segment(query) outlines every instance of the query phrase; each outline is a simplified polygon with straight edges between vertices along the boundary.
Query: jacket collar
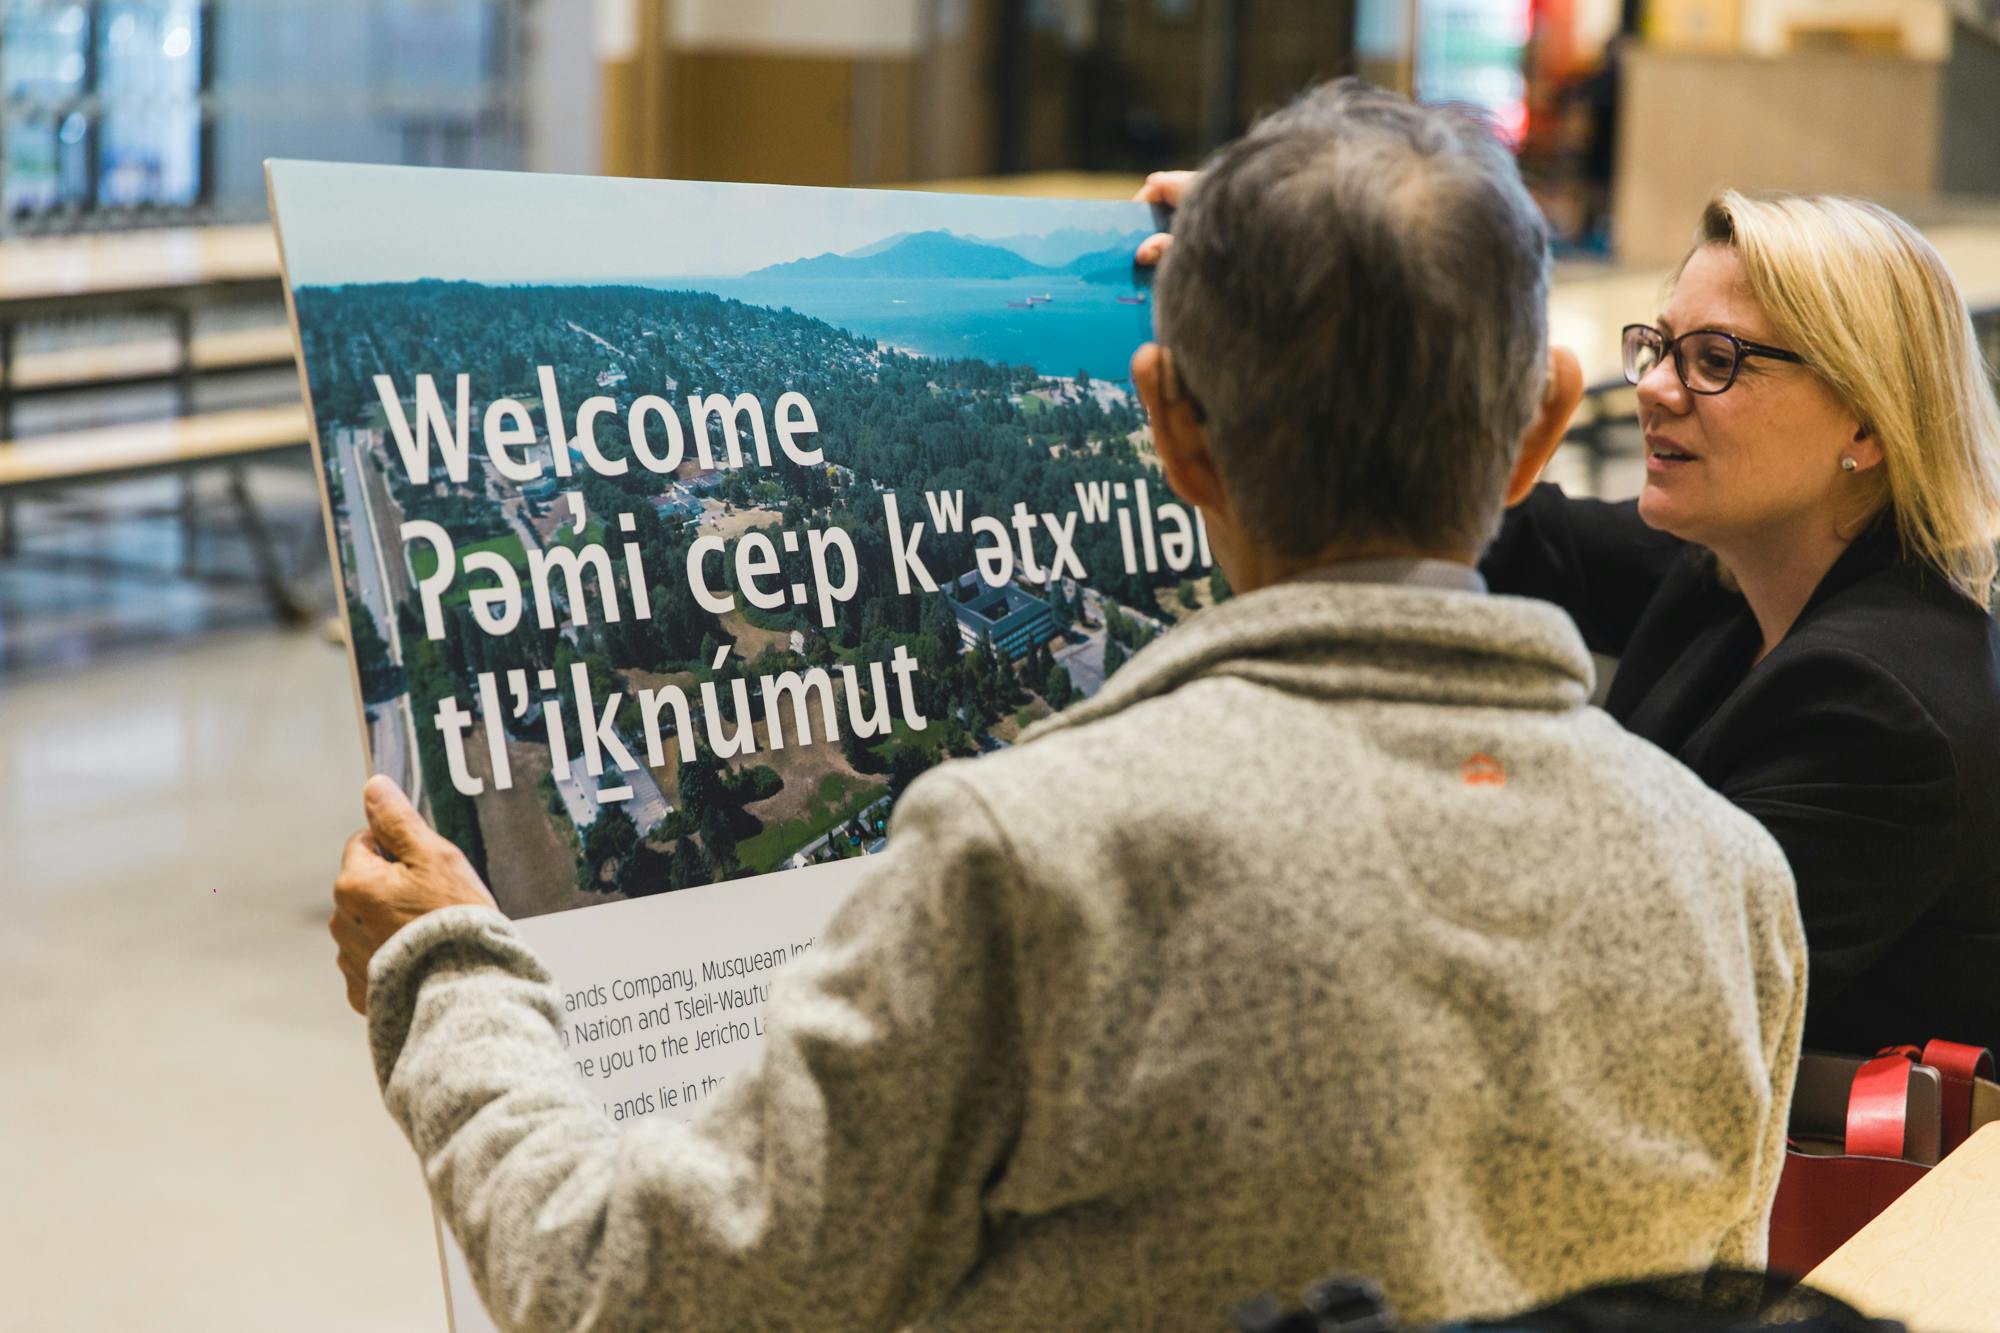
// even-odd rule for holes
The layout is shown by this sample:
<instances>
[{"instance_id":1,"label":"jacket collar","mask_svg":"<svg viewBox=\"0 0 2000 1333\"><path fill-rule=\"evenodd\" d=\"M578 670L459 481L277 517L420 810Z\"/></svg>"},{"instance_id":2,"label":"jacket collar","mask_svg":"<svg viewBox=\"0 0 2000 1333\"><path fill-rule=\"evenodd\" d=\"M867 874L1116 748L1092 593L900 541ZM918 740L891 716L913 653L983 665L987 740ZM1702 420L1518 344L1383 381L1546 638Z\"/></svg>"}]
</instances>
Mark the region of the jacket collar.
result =
<instances>
[{"instance_id":1,"label":"jacket collar","mask_svg":"<svg viewBox=\"0 0 2000 1333\"><path fill-rule=\"evenodd\" d=\"M1204 610L1137 654L1093 697L1037 724L1021 737L1022 742L1105 717L1205 676L1225 675L1321 697L1559 710L1585 705L1594 681L1593 663L1570 617L1552 604L1530 599L1417 587L1349 583L1293 582L1269 587Z\"/></svg>"},{"instance_id":2,"label":"jacket collar","mask_svg":"<svg viewBox=\"0 0 2000 1333\"><path fill-rule=\"evenodd\" d=\"M1901 562L1904 558L1899 529L1893 518L1893 511L1885 508L1839 555L1808 598L1797 619L1802 620L1826 601L1865 579Z\"/></svg>"}]
</instances>

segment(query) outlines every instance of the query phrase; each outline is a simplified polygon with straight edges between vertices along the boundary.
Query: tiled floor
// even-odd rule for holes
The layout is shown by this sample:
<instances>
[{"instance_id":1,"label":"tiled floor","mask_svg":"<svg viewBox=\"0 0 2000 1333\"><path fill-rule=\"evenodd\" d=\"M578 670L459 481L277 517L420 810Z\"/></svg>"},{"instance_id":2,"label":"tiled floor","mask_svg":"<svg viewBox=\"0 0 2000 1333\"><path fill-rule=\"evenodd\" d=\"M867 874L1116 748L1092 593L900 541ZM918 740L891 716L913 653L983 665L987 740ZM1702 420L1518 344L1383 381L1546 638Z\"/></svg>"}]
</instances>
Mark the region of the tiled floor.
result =
<instances>
[{"instance_id":1,"label":"tiled floor","mask_svg":"<svg viewBox=\"0 0 2000 1333\"><path fill-rule=\"evenodd\" d=\"M116 515L110 522L55 521L44 505L28 513L23 557L0 565L0 1090L0 1327L26 1330L379 1331L443 1329L443 1305L428 1207L414 1161L377 1102L360 1020L346 1009L323 919L340 846L357 819L362 760L345 655L318 632L278 630L254 582L190 582L176 577L180 532L172 516L147 516L178 497L173 482L118 487L79 497ZM258 471L254 484L297 560L322 569L315 488L303 467ZM248 571L223 510L201 544L207 569ZM1611 489L1637 487L1629 465L1614 472ZM1563 458L1557 475L1575 486L1579 460Z\"/></svg>"},{"instance_id":2,"label":"tiled floor","mask_svg":"<svg viewBox=\"0 0 2000 1333\"><path fill-rule=\"evenodd\" d=\"M347 1009L323 920L340 844L357 821L362 761L345 656L317 632L277 630L253 585L215 589L167 577L68 573L62 550L173 569L172 522L132 518L106 532L34 530L35 560L0 564L0 613L17 663L0 678L0 1173L0 1327L27 1330L441 1330L443 1304L427 1203L415 1162L377 1102L360 1020ZM285 478L259 478L299 534L300 504L285 504ZM96 498L144 509L145 487ZM212 556L227 565L230 539L217 531Z\"/></svg>"}]
</instances>

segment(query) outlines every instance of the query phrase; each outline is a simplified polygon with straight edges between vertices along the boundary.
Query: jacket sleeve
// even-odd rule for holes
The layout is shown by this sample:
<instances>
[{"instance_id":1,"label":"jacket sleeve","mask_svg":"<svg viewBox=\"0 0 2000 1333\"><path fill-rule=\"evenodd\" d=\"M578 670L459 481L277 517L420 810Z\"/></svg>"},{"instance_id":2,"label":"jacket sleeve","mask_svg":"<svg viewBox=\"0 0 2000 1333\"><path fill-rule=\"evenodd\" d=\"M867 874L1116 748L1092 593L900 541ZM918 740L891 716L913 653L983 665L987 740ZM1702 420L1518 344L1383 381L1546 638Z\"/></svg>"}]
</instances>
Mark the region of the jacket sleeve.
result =
<instances>
[{"instance_id":1,"label":"jacket sleeve","mask_svg":"<svg viewBox=\"0 0 2000 1333\"><path fill-rule=\"evenodd\" d=\"M1494 592L1551 601L1569 612L1592 651L1618 657L1662 579L1686 549L1685 542L1647 526L1638 516L1636 500L1619 503L1569 498L1554 484L1542 483L1522 503L1507 511L1499 534L1483 556L1480 569Z\"/></svg>"},{"instance_id":2,"label":"jacket sleeve","mask_svg":"<svg viewBox=\"0 0 2000 1333\"><path fill-rule=\"evenodd\" d=\"M1784 848L1793 872L1811 956L1812 979L1806 1029L1938 899L1949 885L1958 850L1956 767L1948 740L1923 706L1893 674L1858 652L1820 649L1792 661L1777 662L1741 713L1750 723L1717 768L1720 792L1760 821Z\"/></svg>"},{"instance_id":3,"label":"jacket sleeve","mask_svg":"<svg viewBox=\"0 0 2000 1333\"><path fill-rule=\"evenodd\" d=\"M760 1065L730 1080L693 1121L615 1127L562 1051L560 992L505 919L485 909L451 908L413 922L387 944L371 969L369 1020L375 1064L388 1107L421 1158L434 1201L460 1244L489 1311L507 1331L668 1328L898 1328L942 1297L976 1262L984 1186L1002 1165L1022 1113L1025 1083L1013 982L1009 854L982 804L950 773L936 773L913 785L897 810L893 844L815 945L781 973L769 1003Z\"/></svg>"},{"instance_id":4,"label":"jacket sleeve","mask_svg":"<svg viewBox=\"0 0 2000 1333\"><path fill-rule=\"evenodd\" d=\"M1786 1152L1790 1110L1802 1046L1803 1021L1808 1000L1808 955L1792 878L1775 850L1751 885L1748 917L1762 1036L1762 1053L1769 1082L1768 1114L1757 1138L1751 1203L1743 1218L1724 1235L1716 1256L1716 1263L1760 1270L1767 1266L1770 1217Z\"/></svg>"}]
</instances>

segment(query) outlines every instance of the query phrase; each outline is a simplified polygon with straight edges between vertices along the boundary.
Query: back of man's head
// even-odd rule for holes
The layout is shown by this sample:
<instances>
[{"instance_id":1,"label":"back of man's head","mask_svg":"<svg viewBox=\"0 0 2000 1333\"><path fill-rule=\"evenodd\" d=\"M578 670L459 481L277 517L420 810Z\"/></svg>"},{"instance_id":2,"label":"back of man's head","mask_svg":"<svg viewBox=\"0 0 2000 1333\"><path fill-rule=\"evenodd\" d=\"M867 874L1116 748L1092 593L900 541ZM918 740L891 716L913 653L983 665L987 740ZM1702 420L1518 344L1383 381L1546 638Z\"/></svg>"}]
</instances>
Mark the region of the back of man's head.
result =
<instances>
[{"instance_id":1,"label":"back of man's head","mask_svg":"<svg viewBox=\"0 0 2000 1333\"><path fill-rule=\"evenodd\" d=\"M1335 547L1476 551L1491 539L1518 444L1537 408L1547 371L1547 243L1545 226L1509 154L1488 125L1456 109L1425 107L1351 79L1317 88L1259 123L1206 164L1180 210L1157 283L1157 330L1206 415L1224 483L1248 537L1287 557L1307 557Z\"/></svg>"}]
</instances>

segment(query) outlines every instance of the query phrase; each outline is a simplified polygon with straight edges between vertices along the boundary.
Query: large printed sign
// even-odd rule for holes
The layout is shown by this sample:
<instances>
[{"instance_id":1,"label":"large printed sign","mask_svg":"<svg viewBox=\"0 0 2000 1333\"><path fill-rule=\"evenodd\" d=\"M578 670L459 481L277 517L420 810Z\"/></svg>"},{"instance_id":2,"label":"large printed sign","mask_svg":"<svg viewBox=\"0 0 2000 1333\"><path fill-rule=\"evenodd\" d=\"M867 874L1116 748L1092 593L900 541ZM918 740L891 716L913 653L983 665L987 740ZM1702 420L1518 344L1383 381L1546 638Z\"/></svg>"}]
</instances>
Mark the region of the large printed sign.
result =
<instances>
[{"instance_id":1,"label":"large printed sign","mask_svg":"<svg viewBox=\"0 0 2000 1333\"><path fill-rule=\"evenodd\" d=\"M272 162L269 176L371 766L400 782L441 832L460 846L562 981L569 1054L612 1118L689 1113L753 1056L771 976L810 942L885 836L894 797L932 763L1009 745L1026 725L1095 691L1142 643L1225 592L1198 517L1161 482L1128 361L1150 332L1149 291L1130 256L1151 222L1142 205L543 176ZM489 1328L447 1244L455 1327Z\"/></svg>"}]
</instances>

